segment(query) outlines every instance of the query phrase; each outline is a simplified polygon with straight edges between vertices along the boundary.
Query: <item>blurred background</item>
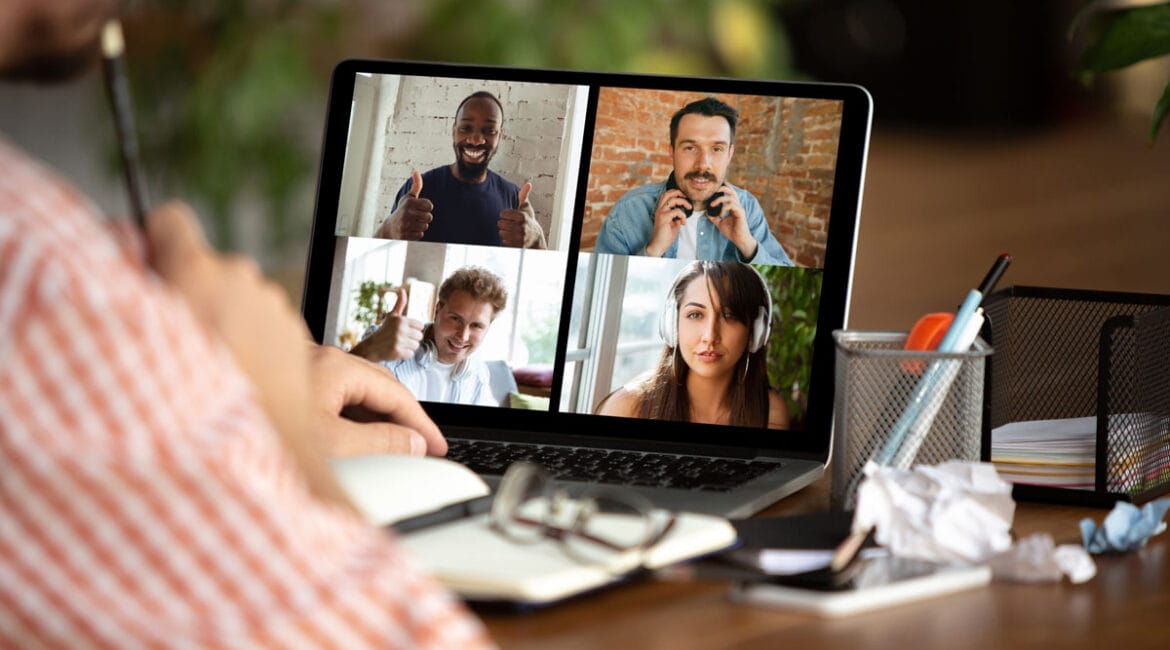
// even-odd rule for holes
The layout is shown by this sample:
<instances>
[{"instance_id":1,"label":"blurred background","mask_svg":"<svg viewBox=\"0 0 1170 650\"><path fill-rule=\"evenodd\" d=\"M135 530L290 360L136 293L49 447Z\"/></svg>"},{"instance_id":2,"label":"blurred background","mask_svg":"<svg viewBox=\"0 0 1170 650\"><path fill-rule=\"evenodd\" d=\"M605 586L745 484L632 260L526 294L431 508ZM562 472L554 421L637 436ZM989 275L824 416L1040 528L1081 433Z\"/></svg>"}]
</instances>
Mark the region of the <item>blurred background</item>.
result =
<instances>
[{"instance_id":1,"label":"blurred background","mask_svg":"<svg viewBox=\"0 0 1170 650\"><path fill-rule=\"evenodd\" d=\"M1070 30L1084 0L576 0L202 0L139 0L128 2L124 24L140 134L153 197L181 196L195 204L217 246L252 253L298 302L310 224L329 73L335 61L349 57L399 58L570 69L852 82L866 86L875 98L875 117L861 221L850 326L871 329L907 329L921 312L952 309L1002 250L1016 257L1004 283L1170 293L1170 181L1170 133L1149 142L1149 118L1170 74L1165 56L1096 77L1088 86L1073 72L1083 51L1103 32L1092 20ZM110 121L97 74L63 87L40 88L0 85L0 131L19 145L56 165L112 214L125 213ZM1136 3L1104 2L1106 10L1127 9ZM1170 40L1153 19L1153 39Z\"/></svg>"}]
</instances>

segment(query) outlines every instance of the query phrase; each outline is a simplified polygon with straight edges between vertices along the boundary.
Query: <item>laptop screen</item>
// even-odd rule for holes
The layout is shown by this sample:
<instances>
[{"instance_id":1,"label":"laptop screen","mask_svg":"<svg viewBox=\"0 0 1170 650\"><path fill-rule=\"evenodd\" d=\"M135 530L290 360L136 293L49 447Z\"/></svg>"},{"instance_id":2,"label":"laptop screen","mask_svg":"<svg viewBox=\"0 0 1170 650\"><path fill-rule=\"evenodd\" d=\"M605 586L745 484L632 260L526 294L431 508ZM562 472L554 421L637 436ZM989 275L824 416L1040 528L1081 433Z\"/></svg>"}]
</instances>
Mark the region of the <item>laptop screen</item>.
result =
<instances>
[{"instance_id":1,"label":"laptop screen","mask_svg":"<svg viewBox=\"0 0 1170 650\"><path fill-rule=\"evenodd\" d=\"M503 438L670 442L827 456L833 395L831 331L845 324L870 117L869 95L856 86L607 74L357 60L338 65L332 83L303 308L314 337L382 364L410 389L440 425L488 428Z\"/></svg>"}]
</instances>

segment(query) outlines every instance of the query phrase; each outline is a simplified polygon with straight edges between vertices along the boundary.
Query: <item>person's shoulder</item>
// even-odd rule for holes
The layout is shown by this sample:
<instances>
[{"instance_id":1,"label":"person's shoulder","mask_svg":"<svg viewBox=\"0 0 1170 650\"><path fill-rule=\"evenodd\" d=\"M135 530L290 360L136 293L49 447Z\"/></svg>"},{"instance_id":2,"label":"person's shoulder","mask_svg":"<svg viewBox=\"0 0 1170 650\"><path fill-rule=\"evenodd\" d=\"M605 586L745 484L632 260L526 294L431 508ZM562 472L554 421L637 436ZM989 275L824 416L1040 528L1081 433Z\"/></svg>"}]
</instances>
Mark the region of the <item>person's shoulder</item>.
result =
<instances>
[{"instance_id":1,"label":"person's shoulder","mask_svg":"<svg viewBox=\"0 0 1170 650\"><path fill-rule=\"evenodd\" d=\"M648 183L632 189L623 194L618 200L619 203L626 201L642 201L648 199L656 202L658 197L665 191L665 181Z\"/></svg>"},{"instance_id":2,"label":"person's shoulder","mask_svg":"<svg viewBox=\"0 0 1170 650\"><path fill-rule=\"evenodd\" d=\"M597 409L597 414L627 417L635 417L641 405L644 394L641 384L628 384L619 388L602 400Z\"/></svg>"},{"instance_id":3,"label":"person's shoulder","mask_svg":"<svg viewBox=\"0 0 1170 650\"><path fill-rule=\"evenodd\" d=\"M520 187L506 178L494 171L489 169L487 173L489 181L498 188L516 193L518 194Z\"/></svg>"},{"instance_id":4,"label":"person's shoulder","mask_svg":"<svg viewBox=\"0 0 1170 650\"><path fill-rule=\"evenodd\" d=\"M487 362L473 355L463 360L463 365L460 372L461 376L474 380L480 383L486 384L490 383L491 377L491 371Z\"/></svg>"},{"instance_id":5,"label":"person's shoulder","mask_svg":"<svg viewBox=\"0 0 1170 650\"><path fill-rule=\"evenodd\" d=\"M774 389L768 389L769 404L768 417L768 428L773 429L787 429L790 423L787 405L782 395Z\"/></svg>"},{"instance_id":6,"label":"person's shoulder","mask_svg":"<svg viewBox=\"0 0 1170 650\"><path fill-rule=\"evenodd\" d=\"M428 181L432 181L445 182L454 177L450 169L449 165L441 165L422 173L421 176L424 182L424 190Z\"/></svg>"},{"instance_id":7,"label":"person's shoulder","mask_svg":"<svg viewBox=\"0 0 1170 650\"><path fill-rule=\"evenodd\" d=\"M625 213L650 210L651 214L665 188L665 181L647 184L631 189L617 199L610 212L610 216L618 216Z\"/></svg>"}]
</instances>

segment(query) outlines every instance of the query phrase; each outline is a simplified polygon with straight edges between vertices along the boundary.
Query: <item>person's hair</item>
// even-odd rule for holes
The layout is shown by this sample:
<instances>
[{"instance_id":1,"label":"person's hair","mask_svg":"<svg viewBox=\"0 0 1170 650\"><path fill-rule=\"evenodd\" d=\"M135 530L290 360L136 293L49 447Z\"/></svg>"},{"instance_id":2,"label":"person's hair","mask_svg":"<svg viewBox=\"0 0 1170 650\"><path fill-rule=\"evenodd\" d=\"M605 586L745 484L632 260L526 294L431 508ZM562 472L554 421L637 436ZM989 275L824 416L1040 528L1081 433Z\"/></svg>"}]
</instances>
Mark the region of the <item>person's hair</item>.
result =
<instances>
[{"instance_id":1,"label":"person's hair","mask_svg":"<svg viewBox=\"0 0 1170 650\"><path fill-rule=\"evenodd\" d=\"M506 307L507 297L507 292L498 276L485 268L474 266L466 266L457 270L442 282L438 291L438 303L446 303L454 291L461 290L467 292L475 301L488 302L493 308L493 318Z\"/></svg>"},{"instance_id":2,"label":"person's hair","mask_svg":"<svg viewBox=\"0 0 1170 650\"><path fill-rule=\"evenodd\" d=\"M678 126L683 116L690 114L698 114L710 117L722 117L726 119L730 128L730 144L734 143L734 140L738 117L737 109L715 98L710 96L686 105L674 114L670 123L670 145L674 146L677 138Z\"/></svg>"},{"instance_id":3,"label":"person's hair","mask_svg":"<svg viewBox=\"0 0 1170 650\"><path fill-rule=\"evenodd\" d=\"M481 90L473 93L462 100L458 106L455 115L457 120L460 112L466 104L472 99L483 98L489 99L495 103L499 109L502 123L504 116L504 110L501 102L495 95L490 92Z\"/></svg>"},{"instance_id":4,"label":"person's hair","mask_svg":"<svg viewBox=\"0 0 1170 650\"><path fill-rule=\"evenodd\" d=\"M695 280L701 278L714 288L723 306L748 327L750 344L751 332L761 308L767 308L769 298L757 273L746 265L734 262L695 261L683 268L676 277L667 298L675 302L676 329L679 309L688 286ZM689 369L679 351L676 334L675 346L665 346L657 366L650 377L642 384L638 415L642 418L679 421L689 421L691 400L686 390L686 381ZM768 424L769 390L766 367L766 344L758 350L750 354L746 348L734 368L735 375L725 396L720 396L730 408L730 425L763 428Z\"/></svg>"}]
</instances>

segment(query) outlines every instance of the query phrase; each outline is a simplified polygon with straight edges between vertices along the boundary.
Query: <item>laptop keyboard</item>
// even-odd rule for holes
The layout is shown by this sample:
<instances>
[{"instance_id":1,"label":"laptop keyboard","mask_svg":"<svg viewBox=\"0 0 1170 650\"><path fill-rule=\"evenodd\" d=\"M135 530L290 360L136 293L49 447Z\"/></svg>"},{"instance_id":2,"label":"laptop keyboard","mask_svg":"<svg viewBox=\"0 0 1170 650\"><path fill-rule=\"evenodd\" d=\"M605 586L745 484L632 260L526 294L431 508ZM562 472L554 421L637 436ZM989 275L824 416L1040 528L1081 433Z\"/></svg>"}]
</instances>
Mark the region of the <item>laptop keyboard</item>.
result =
<instances>
[{"instance_id":1,"label":"laptop keyboard","mask_svg":"<svg viewBox=\"0 0 1170 650\"><path fill-rule=\"evenodd\" d=\"M600 449L459 439L449 439L448 458L467 466L478 474L502 475L509 465L522 459L543 465L557 480L662 487L691 490L728 491L779 467L780 462Z\"/></svg>"}]
</instances>

